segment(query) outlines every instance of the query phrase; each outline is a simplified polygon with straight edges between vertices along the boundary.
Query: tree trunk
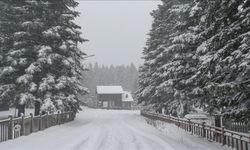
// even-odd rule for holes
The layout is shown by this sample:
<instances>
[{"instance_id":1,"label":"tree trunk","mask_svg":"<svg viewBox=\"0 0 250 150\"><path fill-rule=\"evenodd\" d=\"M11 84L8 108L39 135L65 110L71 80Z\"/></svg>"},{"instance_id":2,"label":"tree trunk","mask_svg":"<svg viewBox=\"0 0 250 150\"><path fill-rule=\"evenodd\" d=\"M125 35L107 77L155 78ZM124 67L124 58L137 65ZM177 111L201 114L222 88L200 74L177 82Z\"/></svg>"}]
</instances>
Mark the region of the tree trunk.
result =
<instances>
[{"instance_id":1,"label":"tree trunk","mask_svg":"<svg viewBox=\"0 0 250 150\"><path fill-rule=\"evenodd\" d=\"M18 105L17 110L18 108L18 117L22 117L21 116L22 113L24 116L25 112L25 104L21 105Z\"/></svg>"},{"instance_id":2,"label":"tree trunk","mask_svg":"<svg viewBox=\"0 0 250 150\"><path fill-rule=\"evenodd\" d=\"M41 105L39 101L36 101L35 104L35 116L37 116L41 113L40 112Z\"/></svg>"}]
</instances>

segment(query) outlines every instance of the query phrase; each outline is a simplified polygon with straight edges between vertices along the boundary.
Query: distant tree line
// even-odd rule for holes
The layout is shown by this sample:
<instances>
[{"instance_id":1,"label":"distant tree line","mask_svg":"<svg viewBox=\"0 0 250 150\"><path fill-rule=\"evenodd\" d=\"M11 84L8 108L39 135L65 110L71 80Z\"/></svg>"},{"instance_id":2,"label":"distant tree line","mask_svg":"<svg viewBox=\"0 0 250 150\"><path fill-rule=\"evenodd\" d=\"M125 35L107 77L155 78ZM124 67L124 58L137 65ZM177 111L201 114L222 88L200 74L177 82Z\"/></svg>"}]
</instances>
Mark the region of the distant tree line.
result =
<instances>
[{"instance_id":1,"label":"distant tree line","mask_svg":"<svg viewBox=\"0 0 250 150\"><path fill-rule=\"evenodd\" d=\"M79 4L73 0L1 0L0 3L0 101L7 101L11 105L17 107L19 111L19 115L24 112L26 106L31 106L35 108L35 116L40 113L60 111L72 111L76 112L81 109L78 97L79 93L85 94L86 90L82 85L80 81L82 77L81 73L84 69L82 63L84 59L85 55L81 50L77 48L78 44L85 41L81 36L80 27L74 23L74 19L80 14L73 9Z\"/></svg>"},{"instance_id":2,"label":"distant tree line","mask_svg":"<svg viewBox=\"0 0 250 150\"><path fill-rule=\"evenodd\" d=\"M138 71L134 64L128 65L127 66L123 65L116 65L118 66L110 65L111 66L100 65L97 63L94 64L90 63L87 68L88 68L88 71L84 72L83 78L83 84L88 88L90 92L90 96L95 96L96 94L96 86L99 85L119 85L123 87L123 89L131 92L134 93L137 91L138 87Z\"/></svg>"},{"instance_id":3,"label":"distant tree line","mask_svg":"<svg viewBox=\"0 0 250 150\"><path fill-rule=\"evenodd\" d=\"M166 108L166 113L178 116L182 116L193 110L194 108L199 107L212 114L221 113L225 116L239 120L250 121L250 16L250 0L163 0L156 11L155 9L152 13L154 20L144 51L143 49L144 63L140 68L139 83L139 88L137 95L140 103L151 106L155 109Z\"/></svg>"}]
</instances>

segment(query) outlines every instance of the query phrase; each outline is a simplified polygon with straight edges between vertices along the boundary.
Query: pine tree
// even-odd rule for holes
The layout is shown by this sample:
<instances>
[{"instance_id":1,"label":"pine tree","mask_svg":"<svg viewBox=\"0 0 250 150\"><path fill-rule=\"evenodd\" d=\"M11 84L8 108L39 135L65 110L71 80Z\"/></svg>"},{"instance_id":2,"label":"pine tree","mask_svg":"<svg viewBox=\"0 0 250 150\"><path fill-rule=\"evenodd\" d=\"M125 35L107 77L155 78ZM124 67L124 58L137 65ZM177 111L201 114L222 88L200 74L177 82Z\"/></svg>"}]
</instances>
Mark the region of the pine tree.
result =
<instances>
[{"instance_id":1,"label":"pine tree","mask_svg":"<svg viewBox=\"0 0 250 150\"><path fill-rule=\"evenodd\" d=\"M139 81L141 88L138 93L139 100L156 105L159 108L166 107L169 113L176 114L189 104L183 104L188 101L186 96L187 91L186 90L190 89L187 85L185 80L191 77L195 69L191 67L195 65L195 63L192 57L193 50L193 46L195 41L192 29L188 29L192 25L192 21L188 22L188 18L191 2L192 1L168 1L163 3L163 5L159 7L158 11L159 12L155 14L155 18L147 45L148 46L146 50L144 50L145 60L144 66L141 70L141 75L140 77L141 81Z\"/></svg>"},{"instance_id":2,"label":"pine tree","mask_svg":"<svg viewBox=\"0 0 250 150\"><path fill-rule=\"evenodd\" d=\"M174 49L173 53L174 53L173 57L166 63L162 69L164 72L163 78L165 75L167 80L162 83L162 85L171 83L173 84L169 86L174 90L174 95L172 100L166 104L168 110L174 114L177 114L178 116L182 116L188 113L192 110L193 106L195 103L192 96L192 89L196 87L194 80L197 69L196 68L198 61L197 57L195 57L196 48L199 41L199 33L203 30L199 25L200 21L201 23L200 17L201 17L200 13L202 9L199 3L195 2L191 0L187 1L180 1L176 6L175 4L172 8L178 17L178 23L172 28L175 32L173 37L171 38L171 42L169 47L173 47ZM160 84L160 88L162 87Z\"/></svg>"},{"instance_id":3,"label":"pine tree","mask_svg":"<svg viewBox=\"0 0 250 150\"><path fill-rule=\"evenodd\" d=\"M43 112L48 111L52 112L57 110L66 111L70 110L76 112L80 109L80 101L78 97L79 92L85 94L87 90L80 84L81 74L84 68L81 62L84 60L85 54L78 49L77 46L79 42L84 42L85 40L80 37L81 33L79 30L81 28L72 21L80 14L70 9L77 7L78 3L72 0L58 1L39 1L28 0L24 1L7 1L10 6L13 18L9 19L14 29L7 32L13 35L9 50L6 51L7 62L3 66L3 72L1 73L1 77L6 80L6 77L10 78L9 83L15 87L11 90L15 92L15 101L18 106L20 111L19 115L24 112L25 105L35 105L36 110L35 113L36 115L40 113L40 106ZM8 83L4 83L0 85L6 85Z\"/></svg>"},{"instance_id":4,"label":"pine tree","mask_svg":"<svg viewBox=\"0 0 250 150\"><path fill-rule=\"evenodd\" d=\"M35 67L30 73L39 73L40 75L37 81L37 92L41 99L42 103L41 107L42 111L53 111L57 110L68 111L72 111L76 112L81 109L80 106L80 100L78 94L87 94L87 89L82 86L81 82L81 73L85 70L82 64L85 54L77 47L78 43L87 41L81 37L81 32L79 32L80 27L73 22L74 20L79 14L78 12L71 10L79 4L73 0L61 1L58 0L53 2L49 1L44 13L44 23L45 29L42 33L42 38L43 42L40 46L38 50L38 58L34 65Z\"/></svg>"},{"instance_id":5,"label":"pine tree","mask_svg":"<svg viewBox=\"0 0 250 150\"><path fill-rule=\"evenodd\" d=\"M147 47L143 51L145 61L143 65L140 69L138 99L148 105L153 104L157 109L165 107L168 112L177 115L182 115L190 111L192 107L202 107L207 111L211 113L220 112L227 116L242 120L249 119L250 102L249 101L249 44L249 4L249 0L241 0L237 1L231 0L220 0L216 1L202 0L179 0L177 1L163 1L163 4L153 13L154 21L147 43Z\"/></svg>"},{"instance_id":6,"label":"pine tree","mask_svg":"<svg viewBox=\"0 0 250 150\"><path fill-rule=\"evenodd\" d=\"M210 3L206 18L206 26L207 30L204 30L203 35L202 34L204 41L197 50L198 57L200 57L200 66L197 74L199 83L199 88L202 96L200 99L201 103L205 103L209 112L222 111L221 113L229 114L232 118L232 115L242 114L242 112L247 112L247 107L248 91L244 87L248 86L241 83L247 83L249 74L246 68L250 60L244 59L248 54L249 50L248 46L248 42L243 40L243 36L249 31L249 27L245 26L249 18L241 13L245 12L243 6L245 1L235 1L225 0L223 1L216 1L216 3ZM247 64L243 67L241 64ZM242 23L242 20L247 21Z\"/></svg>"},{"instance_id":7,"label":"pine tree","mask_svg":"<svg viewBox=\"0 0 250 150\"><path fill-rule=\"evenodd\" d=\"M7 54L10 48L11 49L12 48L13 40L12 34L14 33L16 29L16 25L14 22L15 18L14 13L15 15L15 10L12 8L11 1L1 1L0 4L0 32L0 103L6 103L10 105L15 101L13 101L15 93L15 84L13 84L14 78L15 77L11 76L14 70L10 63L9 59L10 59Z\"/></svg>"},{"instance_id":8,"label":"pine tree","mask_svg":"<svg viewBox=\"0 0 250 150\"><path fill-rule=\"evenodd\" d=\"M10 93L14 96L11 96L12 102L14 98L15 105L18 105L20 109L19 114L24 113L24 108L26 103L26 99L22 98L22 90L23 92L22 85L18 84L18 79L24 72L26 67L22 60L24 60L25 56L29 55L28 52L30 47L25 50L24 45L28 45L28 38L21 39L24 35L28 35L28 33L22 30L22 23L32 15L27 13L27 3L23 1L3 1L5 9L2 9L3 13L2 17L3 21L1 22L2 30L1 32L3 36L4 34L2 46L3 54L2 68L1 79L2 79L1 86L7 93ZM4 96L6 92L3 93Z\"/></svg>"},{"instance_id":9,"label":"pine tree","mask_svg":"<svg viewBox=\"0 0 250 150\"><path fill-rule=\"evenodd\" d=\"M144 64L140 67L139 72L139 89L136 94L138 99L139 104L140 103L144 103L146 105L152 105L159 104L156 102L158 98L158 100L161 101L161 97L154 94L156 90L155 88L156 84L156 80L157 76L161 74L157 69L160 64L157 64L161 61L155 61L157 57L158 56L162 56L161 53L164 49L164 45L169 37L164 38L170 31L169 32L169 28L173 23L175 21L172 21L170 15L169 10L172 5L173 5L174 1L166 1L168 2L163 1L163 4L158 6L158 9L152 12L151 14L154 19L154 21L152 25L152 28L149 34L149 38L147 41L146 46L143 51ZM168 19L170 20L166 20L166 18Z\"/></svg>"}]
</instances>

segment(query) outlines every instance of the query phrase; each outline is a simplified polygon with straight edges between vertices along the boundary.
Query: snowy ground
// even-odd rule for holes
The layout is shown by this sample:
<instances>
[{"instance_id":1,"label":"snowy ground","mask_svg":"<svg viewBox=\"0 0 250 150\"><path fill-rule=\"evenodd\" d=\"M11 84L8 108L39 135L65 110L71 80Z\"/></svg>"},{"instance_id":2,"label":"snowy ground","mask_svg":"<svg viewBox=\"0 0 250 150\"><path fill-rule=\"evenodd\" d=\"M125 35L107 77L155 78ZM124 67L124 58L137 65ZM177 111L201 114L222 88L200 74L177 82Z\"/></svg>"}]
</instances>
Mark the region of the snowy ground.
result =
<instances>
[{"instance_id":1,"label":"snowy ground","mask_svg":"<svg viewBox=\"0 0 250 150\"><path fill-rule=\"evenodd\" d=\"M18 149L19 150L50 150L54 149L63 150L132 150L203 150L221 150L226 149L218 144L209 142L203 139L196 137L194 137L173 126L165 126L164 131L157 129L152 126L147 124L144 118L140 116L139 111L100 110L90 109L86 109L77 115L76 121L50 128L46 130L24 137L2 143L0 143L0 150Z\"/></svg>"}]
</instances>

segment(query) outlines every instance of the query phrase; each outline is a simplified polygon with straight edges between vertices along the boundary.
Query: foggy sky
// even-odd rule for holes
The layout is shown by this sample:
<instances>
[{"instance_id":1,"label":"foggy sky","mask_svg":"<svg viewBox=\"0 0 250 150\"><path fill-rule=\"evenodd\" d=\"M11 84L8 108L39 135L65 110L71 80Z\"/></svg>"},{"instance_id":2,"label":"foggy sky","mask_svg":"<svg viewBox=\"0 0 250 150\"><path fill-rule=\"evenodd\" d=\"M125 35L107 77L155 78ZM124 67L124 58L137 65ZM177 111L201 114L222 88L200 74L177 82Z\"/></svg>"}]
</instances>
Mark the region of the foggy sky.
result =
<instances>
[{"instance_id":1,"label":"foggy sky","mask_svg":"<svg viewBox=\"0 0 250 150\"><path fill-rule=\"evenodd\" d=\"M97 62L100 64L108 65L112 64L117 65L134 63L137 66L142 63L141 56L142 51L149 33L153 19L150 15L151 11L157 8L157 5L161 3L158 1L78 1L80 4L77 9L77 10L81 12L81 16L77 18L76 23L82 27L83 37L90 41L80 46L80 48L89 55L94 54L95 56L88 59L88 61L93 62Z\"/></svg>"}]
</instances>

